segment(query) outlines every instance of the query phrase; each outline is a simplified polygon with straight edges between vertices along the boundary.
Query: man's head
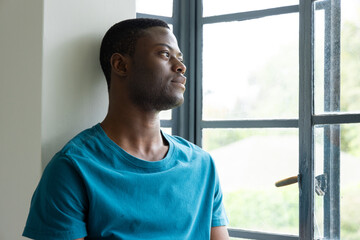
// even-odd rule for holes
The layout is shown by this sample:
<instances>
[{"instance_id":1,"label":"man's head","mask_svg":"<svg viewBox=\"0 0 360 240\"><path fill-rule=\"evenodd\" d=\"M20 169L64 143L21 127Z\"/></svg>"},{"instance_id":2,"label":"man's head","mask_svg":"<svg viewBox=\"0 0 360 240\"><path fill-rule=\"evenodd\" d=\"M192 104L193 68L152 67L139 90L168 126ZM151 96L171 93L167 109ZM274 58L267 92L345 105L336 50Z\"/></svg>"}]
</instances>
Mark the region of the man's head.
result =
<instances>
[{"instance_id":1,"label":"man's head","mask_svg":"<svg viewBox=\"0 0 360 240\"><path fill-rule=\"evenodd\" d=\"M119 53L125 55L133 56L135 49L136 44L138 39L145 34L145 30L152 27L160 27L169 28L166 22L156 19L138 18L140 19L131 19L119 22L114 25L108 30L103 38L101 45L100 52L100 63L106 79L109 89L111 85L111 68L110 59L114 53Z\"/></svg>"},{"instance_id":2,"label":"man's head","mask_svg":"<svg viewBox=\"0 0 360 240\"><path fill-rule=\"evenodd\" d=\"M157 111L166 110L181 105L183 101L183 94L185 90L186 77L184 75L186 68L183 62L183 56L179 48L176 38L167 25L167 24L159 20L151 19L131 19L114 25L106 34L102 43L100 57L102 66L109 85L110 99L114 103L122 103L127 102L140 108L145 111Z\"/></svg>"}]
</instances>

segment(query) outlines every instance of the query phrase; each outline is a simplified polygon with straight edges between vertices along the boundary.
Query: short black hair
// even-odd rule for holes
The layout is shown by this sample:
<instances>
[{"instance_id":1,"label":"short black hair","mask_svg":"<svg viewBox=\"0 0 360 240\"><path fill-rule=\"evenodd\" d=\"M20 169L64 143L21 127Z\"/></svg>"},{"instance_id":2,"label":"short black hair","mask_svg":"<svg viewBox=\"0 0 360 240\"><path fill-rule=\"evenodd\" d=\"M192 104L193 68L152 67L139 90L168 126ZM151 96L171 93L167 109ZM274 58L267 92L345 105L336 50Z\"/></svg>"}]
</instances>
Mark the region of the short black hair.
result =
<instances>
[{"instance_id":1,"label":"short black hair","mask_svg":"<svg viewBox=\"0 0 360 240\"><path fill-rule=\"evenodd\" d=\"M136 19L130 19L119 22L115 24L107 31L102 40L100 50L100 61L101 67L103 71L107 82L108 88L110 88L111 77L111 67L110 60L111 56L115 53L125 54L133 57L135 50L135 46L138 39L144 34L144 30L148 28L155 27L164 27L170 29L167 23L159 19L141 18Z\"/></svg>"}]
</instances>

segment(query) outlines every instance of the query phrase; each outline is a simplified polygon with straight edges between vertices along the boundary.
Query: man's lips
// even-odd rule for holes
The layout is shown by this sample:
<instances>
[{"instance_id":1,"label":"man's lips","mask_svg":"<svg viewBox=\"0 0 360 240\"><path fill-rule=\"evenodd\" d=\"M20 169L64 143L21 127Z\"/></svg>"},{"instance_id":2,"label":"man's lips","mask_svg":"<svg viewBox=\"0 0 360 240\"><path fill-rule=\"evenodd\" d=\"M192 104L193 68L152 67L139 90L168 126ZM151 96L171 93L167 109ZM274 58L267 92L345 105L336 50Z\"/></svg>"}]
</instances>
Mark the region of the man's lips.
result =
<instances>
[{"instance_id":1,"label":"man's lips","mask_svg":"<svg viewBox=\"0 0 360 240\"><path fill-rule=\"evenodd\" d=\"M187 84L186 83L186 77L177 77L179 78L175 78L170 82L179 83L183 85Z\"/></svg>"}]
</instances>

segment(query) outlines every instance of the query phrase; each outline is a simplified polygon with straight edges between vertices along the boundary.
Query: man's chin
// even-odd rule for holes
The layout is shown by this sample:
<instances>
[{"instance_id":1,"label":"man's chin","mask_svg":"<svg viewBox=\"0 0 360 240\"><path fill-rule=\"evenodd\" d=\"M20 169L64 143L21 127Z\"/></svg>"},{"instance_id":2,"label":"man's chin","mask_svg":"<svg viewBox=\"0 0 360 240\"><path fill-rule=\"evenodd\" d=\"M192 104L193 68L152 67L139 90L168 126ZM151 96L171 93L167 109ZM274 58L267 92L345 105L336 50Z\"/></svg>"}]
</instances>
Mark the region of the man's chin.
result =
<instances>
[{"instance_id":1,"label":"man's chin","mask_svg":"<svg viewBox=\"0 0 360 240\"><path fill-rule=\"evenodd\" d=\"M158 110L160 111L164 111L168 110L173 109L180 106L184 103L184 98L180 98L180 99L175 100L177 101L172 101L171 103L165 104L161 106L160 105Z\"/></svg>"}]
</instances>

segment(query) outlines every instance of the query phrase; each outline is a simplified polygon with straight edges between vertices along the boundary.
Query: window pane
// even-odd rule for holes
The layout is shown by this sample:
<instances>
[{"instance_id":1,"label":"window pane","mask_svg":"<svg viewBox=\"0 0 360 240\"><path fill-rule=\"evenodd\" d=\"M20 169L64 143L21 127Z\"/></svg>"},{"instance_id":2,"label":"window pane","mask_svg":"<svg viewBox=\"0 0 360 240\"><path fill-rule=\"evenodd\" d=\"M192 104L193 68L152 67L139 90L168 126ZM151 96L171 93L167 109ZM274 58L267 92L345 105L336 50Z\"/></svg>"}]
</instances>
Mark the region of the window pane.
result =
<instances>
[{"instance_id":1,"label":"window pane","mask_svg":"<svg viewBox=\"0 0 360 240\"><path fill-rule=\"evenodd\" d=\"M275 182L281 179L298 174L298 129L203 129L203 145L205 150L209 151L214 159L219 175L224 196L224 203L230 222L230 227L240 228L244 229L277 233L285 233L298 234L298 199L299 197L297 184L292 185L280 188L275 188Z\"/></svg>"},{"instance_id":2,"label":"window pane","mask_svg":"<svg viewBox=\"0 0 360 240\"><path fill-rule=\"evenodd\" d=\"M262 9L279 7L283 6L294 5L298 4L300 2L297 0L278 0L274 1L264 0L224 0L220 1L216 0L203 0L203 16L209 16L226 14L238 12L243 12Z\"/></svg>"},{"instance_id":3,"label":"window pane","mask_svg":"<svg viewBox=\"0 0 360 240\"><path fill-rule=\"evenodd\" d=\"M150 0L152 1L146 0L136 0L136 12L163 16L172 17L173 7L173 0Z\"/></svg>"},{"instance_id":4,"label":"window pane","mask_svg":"<svg viewBox=\"0 0 360 240\"><path fill-rule=\"evenodd\" d=\"M170 109L171 110L161 111L159 115L159 116L161 120L170 120L172 116L172 110Z\"/></svg>"},{"instance_id":5,"label":"window pane","mask_svg":"<svg viewBox=\"0 0 360 240\"><path fill-rule=\"evenodd\" d=\"M325 32L324 33L325 14L324 10L316 10L314 16L315 19L314 24L314 76L315 92L314 96L315 100L314 108L316 113L323 112L324 110L324 63L325 65L324 58L324 54L325 54L324 50Z\"/></svg>"},{"instance_id":6,"label":"window pane","mask_svg":"<svg viewBox=\"0 0 360 240\"><path fill-rule=\"evenodd\" d=\"M315 158L316 176L323 174L327 174L327 189L323 195L315 193L316 200L315 211L315 216L318 224L315 228L318 237L328 237L330 233L326 231L326 226L330 221L335 220L328 216L337 210L335 206L328 208L329 204L326 203L327 199L331 197L330 192L339 191L340 196L335 197L339 200L340 212L340 227L341 239L360 239L360 233L359 229L360 223L360 176L359 172L360 166L360 134L360 124L347 124L345 125L333 125L319 126L315 128ZM338 186L332 182L330 182L330 178L335 178L328 173L335 173L340 170L340 177ZM334 159L335 161L329 163L329 159Z\"/></svg>"},{"instance_id":7,"label":"window pane","mask_svg":"<svg viewBox=\"0 0 360 240\"><path fill-rule=\"evenodd\" d=\"M296 13L239 22L229 22L204 25L203 50L203 119L208 120L216 119L221 120L252 118L286 118L298 116L298 33L298 14Z\"/></svg>"},{"instance_id":8,"label":"window pane","mask_svg":"<svg viewBox=\"0 0 360 240\"><path fill-rule=\"evenodd\" d=\"M360 0L347 0L341 2L341 61L340 59L341 65L340 67L341 71L341 111L360 111L360 40Z\"/></svg>"},{"instance_id":9,"label":"window pane","mask_svg":"<svg viewBox=\"0 0 360 240\"><path fill-rule=\"evenodd\" d=\"M341 1L341 20L340 29L331 26L330 21L324 18L326 17L324 10L318 11L315 15L315 111L317 115L326 112L349 112L360 111L360 43L360 8L360 0L348 0L346 1ZM338 74L330 71L336 69L336 65L339 65L340 69L339 77L331 77ZM332 53L335 48L340 48L340 55ZM340 46L336 39L339 35L336 31L340 31ZM335 21L340 21L339 17L334 15ZM332 2L328 1L329 5Z\"/></svg>"},{"instance_id":10,"label":"window pane","mask_svg":"<svg viewBox=\"0 0 360 240\"><path fill-rule=\"evenodd\" d=\"M171 128L167 128L161 127L161 130L165 133L171 135L172 135L172 129Z\"/></svg>"}]
</instances>

